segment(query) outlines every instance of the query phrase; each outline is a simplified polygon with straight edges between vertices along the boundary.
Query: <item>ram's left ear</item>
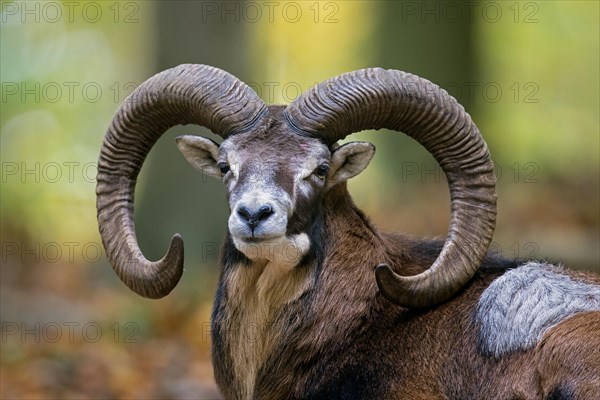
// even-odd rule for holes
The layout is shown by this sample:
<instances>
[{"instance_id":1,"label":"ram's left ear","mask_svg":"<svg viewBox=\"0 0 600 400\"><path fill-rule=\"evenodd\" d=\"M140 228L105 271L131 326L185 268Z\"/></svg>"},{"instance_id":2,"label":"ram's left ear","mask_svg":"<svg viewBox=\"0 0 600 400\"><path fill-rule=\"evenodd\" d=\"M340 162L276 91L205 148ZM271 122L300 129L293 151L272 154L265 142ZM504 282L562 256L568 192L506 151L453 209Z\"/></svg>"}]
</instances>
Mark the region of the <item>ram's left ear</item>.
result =
<instances>
[{"instance_id":1,"label":"ram's left ear","mask_svg":"<svg viewBox=\"0 0 600 400\"><path fill-rule=\"evenodd\" d=\"M218 144L210 139L199 136L187 135L176 137L177 146L186 159L195 169L204 174L212 176L221 179L221 172L217 166L217 162L219 155L219 144Z\"/></svg>"},{"instance_id":2,"label":"ram's left ear","mask_svg":"<svg viewBox=\"0 0 600 400\"><path fill-rule=\"evenodd\" d=\"M341 146L334 150L331 158L329 171L327 175L327 189L328 189L357 175L363 171L368 165L375 153L375 146L367 142L351 142Z\"/></svg>"}]
</instances>

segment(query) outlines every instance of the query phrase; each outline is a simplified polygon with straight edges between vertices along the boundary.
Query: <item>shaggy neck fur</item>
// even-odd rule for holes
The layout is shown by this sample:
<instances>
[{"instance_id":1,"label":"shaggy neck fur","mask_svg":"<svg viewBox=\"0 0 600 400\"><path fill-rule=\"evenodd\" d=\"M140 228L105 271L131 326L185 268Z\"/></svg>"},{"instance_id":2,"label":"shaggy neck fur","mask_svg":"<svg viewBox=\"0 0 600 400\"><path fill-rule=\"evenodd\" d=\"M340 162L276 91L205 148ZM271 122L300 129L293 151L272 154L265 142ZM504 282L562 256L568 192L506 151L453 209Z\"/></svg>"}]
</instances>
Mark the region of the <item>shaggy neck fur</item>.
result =
<instances>
[{"instance_id":1,"label":"shaggy neck fur","mask_svg":"<svg viewBox=\"0 0 600 400\"><path fill-rule=\"evenodd\" d=\"M227 398L246 399L253 397L255 383L261 368L268 359L276 346L282 342L289 320L294 314L300 298L310 291L315 282L316 271L320 269L324 256L323 237L323 209L316 206L312 211L313 218L304 222L302 228L297 219L292 218L294 229L289 230L285 239L255 245L241 243L229 236L226 241L222 258L223 269L213 315L213 359L215 366L215 374L222 387L233 390L224 393Z\"/></svg>"},{"instance_id":2,"label":"shaggy neck fur","mask_svg":"<svg viewBox=\"0 0 600 400\"><path fill-rule=\"evenodd\" d=\"M272 350L273 346L281 340L282 326L283 321L280 316L287 305L296 301L309 288L309 268L290 268L288 264L281 264L267 260L254 261L249 265L240 265L231 272L226 281L226 285L231 289L234 295L230 296L228 307L230 311L224 327L229 333L228 338L229 354L239 390L240 398L252 398L257 374L260 367L268 357Z\"/></svg>"}]
</instances>

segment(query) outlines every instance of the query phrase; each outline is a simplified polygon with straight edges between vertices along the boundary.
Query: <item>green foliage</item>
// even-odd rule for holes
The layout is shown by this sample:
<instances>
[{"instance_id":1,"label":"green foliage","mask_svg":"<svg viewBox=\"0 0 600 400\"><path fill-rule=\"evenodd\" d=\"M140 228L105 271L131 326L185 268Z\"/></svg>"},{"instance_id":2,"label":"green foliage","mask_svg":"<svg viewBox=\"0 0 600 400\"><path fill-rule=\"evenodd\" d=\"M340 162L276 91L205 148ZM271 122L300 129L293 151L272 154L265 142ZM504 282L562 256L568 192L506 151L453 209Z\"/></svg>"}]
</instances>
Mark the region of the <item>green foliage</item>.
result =
<instances>
[{"instance_id":1,"label":"green foliage","mask_svg":"<svg viewBox=\"0 0 600 400\"><path fill-rule=\"evenodd\" d=\"M598 23L599 3L587 1L552 1L548 2L521 2L502 9L507 16L496 23L483 22L475 25L478 61L481 66L478 76L481 90L486 83L490 89L488 100L481 95L477 110L481 118L478 123L491 144L497 162L505 163L534 161L546 175L566 179L598 173L600 146L600 99L597 91L600 86L600 29ZM501 88L502 93L498 97L492 85Z\"/></svg>"}]
</instances>

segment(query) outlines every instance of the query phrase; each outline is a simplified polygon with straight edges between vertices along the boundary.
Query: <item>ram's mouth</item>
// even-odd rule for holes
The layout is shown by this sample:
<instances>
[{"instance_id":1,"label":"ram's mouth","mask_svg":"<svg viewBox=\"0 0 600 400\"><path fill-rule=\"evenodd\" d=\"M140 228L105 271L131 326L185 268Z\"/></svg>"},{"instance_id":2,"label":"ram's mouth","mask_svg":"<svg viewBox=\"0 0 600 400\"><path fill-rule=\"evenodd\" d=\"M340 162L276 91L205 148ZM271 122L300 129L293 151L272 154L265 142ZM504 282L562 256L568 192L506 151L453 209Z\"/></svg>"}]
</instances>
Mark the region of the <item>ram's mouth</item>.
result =
<instances>
[{"instance_id":1,"label":"ram's mouth","mask_svg":"<svg viewBox=\"0 0 600 400\"><path fill-rule=\"evenodd\" d=\"M237 241L246 244L262 244L272 242L282 238L280 235L275 235L253 234L249 236L238 236L233 238Z\"/></svg>"},{"instance_id":2,"label":"ram's mouth","mask_svg":"<svg viewBox=\"0 0 600 400\"><path fill-rule=\"evenodd\" d=\"M230 217L229 231L233 239L240 244L251 245L262 244L280 241L285 238L286 229L286 225L284 224L265 223L258 226L253 229L246 224L240 223L238 219Z\"/></svg>"},{"instance_id":3,"label":"ram's mouth","mask_svg":"<svg viewBox=\"0 0 600 400\"><path fill-rule=\"evenodd\" d=\"M267 260L278 263L282 265L297 265L310 248L310 241L308 237L305 233L289 236L285 235L266 237L240 237L232 236L235 247L247 257L251 260Z\"/></svg>"}]
</instances>

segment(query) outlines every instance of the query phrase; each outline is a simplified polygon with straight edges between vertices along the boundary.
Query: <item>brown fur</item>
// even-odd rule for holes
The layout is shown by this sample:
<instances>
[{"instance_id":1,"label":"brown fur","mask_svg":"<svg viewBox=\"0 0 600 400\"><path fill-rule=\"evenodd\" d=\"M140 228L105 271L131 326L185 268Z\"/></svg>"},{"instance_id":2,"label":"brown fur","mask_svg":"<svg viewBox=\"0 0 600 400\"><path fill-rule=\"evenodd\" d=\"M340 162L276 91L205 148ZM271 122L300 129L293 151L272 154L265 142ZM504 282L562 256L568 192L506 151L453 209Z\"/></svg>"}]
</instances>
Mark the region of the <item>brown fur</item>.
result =
<instances>
[{"instance_id":1,"label":"brown fur","mask_svg":"<svg viewBox=\"0 0 600 400\"><path fill-rule=\"evenodd\" d=\"M221 358L222 351L215 350L216 377L226 397L233 399L328 399L337 398L360 399L540 399L558 385L569 382L576 399L590 399L589 378L600 374L592 368L597 359L598 343L590 344L591 329L598 329L597 314L581 315L564 322L548 333L538 349L497 359L481 355L477 349L477 329L472 318L480 294L492 280L513 264L488 258L481 270L460 295L441 306L427 310L409 310L389 304L378 292L373 273L374 266L382 262L389 262L398 273L407 275L422 271L430 266L442 246L417 242L398 235L385 235L376 230L353 204L344 184L328 192L323 204L324 234L327 240L323 261L299 267L305 274L296 275L292 281L296 290L286 291L287 295L279 298L269 314L263 314L266 346L260 356L249 360L257 372L251 398L239 394L240 377L231 370L231 359L241 355L234 352L248 343L239 343L239 335L227 334L248 321L236 318L241 309L256 305L246 297L253 286L235 283L236 269L245 268L251 270L257 266L225 266L222 283L227 295L217 300L214 323L220 333L216 343L230 350L230 356ZM572 357L570 346L592 355L581 358ZM585 365L575 371L558 366L578 365L579 359L585 360ZM572 337L561 341L558 334L567 330ZM578 273L578 278L588 278L586 274ZM580 373L579 378L573 377L572 372Z\"/></svg>"},{"instance_id":2,"label":"brown fur","mask_svg":"<svg viewBox=\"0 0 600 400\"><path fill-rule=\"evenodd\" d=\"M549 400L563 398L590 399L589 381L600 376L592 367L597 360L598 343L590 344L589 337L597 327L596 314L582 314L558 325L548 333L537 348L497 358L485 355L478 348L479 331L474 317L482 291L496 278L522 263L487 257L474 277L457 296L441 305L428 309L412 310L393 305L382 296L376 284L374 269L379 263L388 263L399 275L413 275L428 269L438 256L443 243L421 241L379 231L352 202L344 182L326 191L314 180L309 196L293 195L294 210L288 221L287 237L306 235L311 246L299 252L291 263L284 259L260 260L240 251L229 236L224 246L221 275L212 318L213 359L216 381L227 399L541 399ZM256 133L241 134L223 145L237 155L244 153L270 165L280 187L294 187L284 167L295 164L285 154L314 154L321 151L319 141L289 132L278 121L282 108L270 107L272 119ZM600 277L583 273L567 272L578 279L598 283ZM572 357L572 346L579 347L579 357ZM576 368L580 359L585 365Z\"/></svg>"},{"instance_id":3,"label":"brown fur","mask_svg":"<svg viewBox=\"0 0 600 400\"><path fill-rule=\"evenodd\" d=\"M540 379L542 393L547 396L559 388L565 393L570 393L575 399L600 400L600 312L587 312L575 315L549 330L544 336L538 345L536 351L536 358Z\"/></svg>"}]
</instances>

